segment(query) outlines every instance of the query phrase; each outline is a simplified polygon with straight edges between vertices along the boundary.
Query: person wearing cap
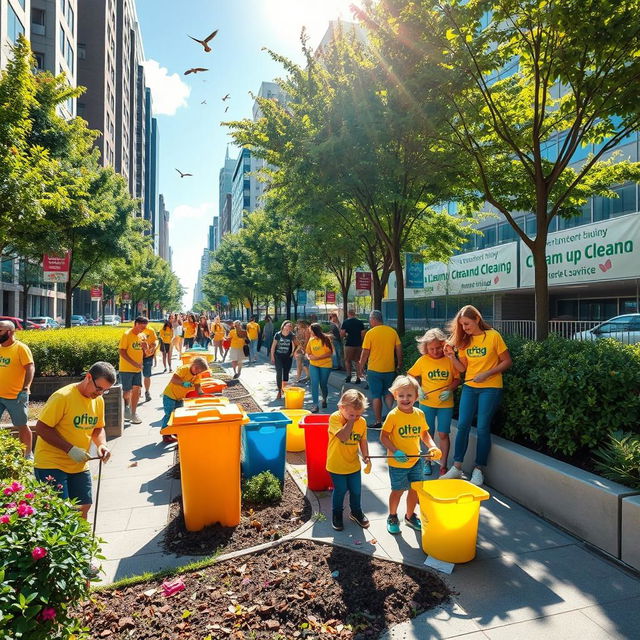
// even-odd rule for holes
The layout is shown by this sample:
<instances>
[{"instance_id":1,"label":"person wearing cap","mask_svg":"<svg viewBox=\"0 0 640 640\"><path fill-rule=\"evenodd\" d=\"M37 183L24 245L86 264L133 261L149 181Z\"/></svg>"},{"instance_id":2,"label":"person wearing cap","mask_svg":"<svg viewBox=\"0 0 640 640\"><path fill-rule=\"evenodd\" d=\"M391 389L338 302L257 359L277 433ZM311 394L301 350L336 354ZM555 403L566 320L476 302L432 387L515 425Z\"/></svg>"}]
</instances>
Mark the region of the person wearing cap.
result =
<instances>
[{"instance_id":1,"label":"person wearing cap","mask_svg":"<svg viewBox=\"0 0 640 640\"><path fill-rule=\"evenodd\" d=\"M96 362L89 369L81 382L70 384L54 392L48 399L41 412L35 428L38 437L34 457L34 474L39 481L51 483L64 499L76 499L82 516L86 519L92 503L92 482L87 463L91 456L89 450L92 443L96 446L98 456L104 463L110 459L110 453L106 445L104 397L116 381L116 369L108 362Z\"/></svg>"},{"instance_id":2,"label":"person wearing cap","mask_svg":"<svg viewBox=\"0 0 640 640\"><path fill-rule=\"evenodd\" d=\"M34 377L35 369L32 353L28 346L15 338L15 325L10 321L0 321L0 416L6 411L8 412L13 426L18 429L19 437L25 448L25 457L32 459L32 434L27 424L30 387Z\"/></svg>"},{"instance_id":3,"label":"person wearing cap","mask_svg":"<svg viewBox=\"0 0 640 640\"><path fill-rule=\"evenodd\" d=\"M144 332L148 324L148 318L139 315L135 320L132 328L124 332L119 343L119 375L122 386L125 405L125 420L130 420L132 424L139 424L143 421L136 413L142 386L142 374L144 351L144 345L146 338Z\"/></svg>"}]
</instances>

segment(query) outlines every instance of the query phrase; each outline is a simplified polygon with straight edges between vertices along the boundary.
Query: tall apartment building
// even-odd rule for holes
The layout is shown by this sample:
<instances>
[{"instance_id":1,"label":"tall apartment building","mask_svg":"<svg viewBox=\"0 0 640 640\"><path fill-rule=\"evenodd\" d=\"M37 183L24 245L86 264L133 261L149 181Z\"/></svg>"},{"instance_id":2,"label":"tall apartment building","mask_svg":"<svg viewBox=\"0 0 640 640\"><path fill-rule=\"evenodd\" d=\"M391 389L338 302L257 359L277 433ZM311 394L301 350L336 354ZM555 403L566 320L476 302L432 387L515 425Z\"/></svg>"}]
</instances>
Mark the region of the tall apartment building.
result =
<instances>
[{"instance_id":1,"label":"tall apartment building","mask_svg":"<svg viewBox=\"0 0 640 640\"><path fill-rule=\"evenodd\" d=\"M152 236L154 249L158 253L159 236L159 135L157 119L152 117L151 91L147 88L145 98L146 105L145 170L145 191L143 215L145 220L149 223L150 227L148 234Z\"/></svg>"},{"instance_id":2,"label":"tall apartment building","mask_svg":"<svg viewBox=\"0 0 640 640\"><path fill-rule=\"evenodd\" d=\"M227 145L224 164L219 173L219 207L218 216L221 224L224 217L224 213L227 197L231 195L233 183L233 173L237 161L229 156L229 150ZM219 244L225 231L225 225L219 224L217 243ZM230 220L228 227L230 230Z\"/></svg>"},{"instance_id":3,"label":"tall apartment building","mask_svg":"<svg viewBox=\"0 0 640 640\"><path fill-rule=\"evenodd\" d=\"M30 17L31 5L30 0L0 0L0 69L4 69L8 61L11 57L11 48L21 34L30 37Z\"/></svg>"},{"instance_id":4,"label":"tall apartment building","mask_svg":"<svg viewBox=\"0 0 640 640\"><path fill-rule=\"evenodd\" d=\"M258 182L255 176L255 172L257 168L257 158L247 149L242 149L236 162L232 178L232 195L230 229L231 233L235 233L243 226L243 218L244 212L252 212L257 208L259 192Z\"/></svg>"},{"instance_id":5,"label":"tall apartment building","mask_svg":"<svg viewBox=\"0 0 640 640\"><path fill-rule=\"evenodd\" d=\"M169 242L169 228L170 212L166 209L164 197L161 193L159 196L159 248L158 255L162 258L170 263L171 261Z\"/></svg>"}]
</instances>

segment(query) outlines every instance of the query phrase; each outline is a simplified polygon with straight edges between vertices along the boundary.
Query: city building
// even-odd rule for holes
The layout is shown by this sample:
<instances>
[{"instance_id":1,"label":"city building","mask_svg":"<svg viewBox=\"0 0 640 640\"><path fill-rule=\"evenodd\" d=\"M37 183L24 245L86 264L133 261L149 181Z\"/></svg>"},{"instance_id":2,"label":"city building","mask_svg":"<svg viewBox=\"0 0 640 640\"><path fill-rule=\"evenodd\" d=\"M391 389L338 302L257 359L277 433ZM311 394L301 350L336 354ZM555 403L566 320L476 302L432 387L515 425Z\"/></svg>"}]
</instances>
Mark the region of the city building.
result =
<instances>
[{"instance_id":1,"label":"city building","mask_svg":"<svg viewBox=\"0 0 640 640\"><path fill-rule=\"evenodd\" d=\"M219 234L219 223L220 217L216 215L213 219L213 224L209 228L209 233L208 248L210 252L216 251L219 245L219 240L218 242Z\"/></svg>"},{"instance_id":2,"label":"city building","mask_svg":"<svg viewBox=\"0 0 640 640\"><path fill-rule=\"evenodd\" d=\"M152 104L150 91L147 87L145 96L146 108L146 125L145 178L144 218L150 225L147 234L152 236L154 251L158 253L159 229L159 136L157 119L152 117Z\"/></svg>"},{"instance_id":3,"label":"city building","mask_svg":"<svg viewBox=\"0 0 640 640\"><path fill-rule=\"evenodd\" d=\"M171 265L171 259L169 243L169 228L170 212L166 209L164 197L161 193L159 196L159 218L160 222L159 231L159 249L158 256L165 260Z\"/></svg>"},{"instance_id":4,"label":"city building","mask_svg":"<svg viewBox=\"0 0 640 640\"><path fill-rule=\"evenodd\" d=\"M219 206L218 217L222 223L227 199L227 196L231 196L233 183L233 175L236 164L236 160L229 156L229 150L227 145L225 156L224 164L219 173ZM217 244L220 243L223 234L230 231L230 219L228 225L219 224Z\"/></svg>"},{"instance_id":5,"label":"city building","mask_svg":"<svg viewBox=\"0 0 640 640\"><path fill-rule=\"evenodd\" d=\"M228 193L225 197L224 206L222 213L220 217L219 226L219 238L221 243L223 237L227 234L231 232L232 199L232 194Z\"/></svg>"},{"instance_id":6,"label":"city building","mask_svg":"<svg viewBox=\"0 0 640 640\"><path fill-rule=\"evenodd\" d=\"M235 234L243 225L243 218L244 212L248 213L253 211L257 208L259 191L258 182L255 175L257 167L257 160L247 148L241 150L235 166L232 178L231 209L230 232Z\"/></svg>"},{"instance_id":7,"label":"city building","mask_svg":"<svg viewBox=\"0 0 640 640\"><path fill-rule=\"evenodd\" d=\"M30 28L31 6L30 0L0 0L0 69L4 69L8 61L12 57L11 48L17 41L20 34L30 39Z\"/></svg>"}]
</instances>

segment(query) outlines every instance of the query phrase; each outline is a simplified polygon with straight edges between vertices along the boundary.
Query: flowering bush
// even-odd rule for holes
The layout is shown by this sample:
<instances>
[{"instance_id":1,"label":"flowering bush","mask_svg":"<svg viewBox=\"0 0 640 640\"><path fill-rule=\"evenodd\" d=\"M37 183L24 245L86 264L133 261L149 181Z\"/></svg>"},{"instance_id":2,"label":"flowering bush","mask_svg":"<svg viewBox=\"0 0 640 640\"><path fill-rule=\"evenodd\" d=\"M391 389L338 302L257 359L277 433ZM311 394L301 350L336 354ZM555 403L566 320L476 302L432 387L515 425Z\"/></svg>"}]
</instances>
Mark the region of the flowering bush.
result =
<instances>
[{"instance_id":1,"label":"flowering bush","mask_svg":"<svg viewBox=\"0 0 640 640\"><path fill-rule=\"evenodd\" d=\"M0 483L16 479L21 480L31 476L33 473L33 468L32 463L24 458L24 446L18 439L11 435L9 429L0 428Z\"/></svg>"},{"instance_id":2,"label":"flowering bush","mask_svg":"<svg viewBox=\"0 0 640 640\"><path fill-rule=\"evenodd\" d=\"M70 614L71 607L89 595L89 582L87 578L92 557L97 557L97 545L92 536L89 525L80 515L71 502L61 499L52 487L28 478L22 482L15 481L0 485L0 640L18 639L33 640L68 640L86 637L82 624Z\"/></svg>"}]
</instances>

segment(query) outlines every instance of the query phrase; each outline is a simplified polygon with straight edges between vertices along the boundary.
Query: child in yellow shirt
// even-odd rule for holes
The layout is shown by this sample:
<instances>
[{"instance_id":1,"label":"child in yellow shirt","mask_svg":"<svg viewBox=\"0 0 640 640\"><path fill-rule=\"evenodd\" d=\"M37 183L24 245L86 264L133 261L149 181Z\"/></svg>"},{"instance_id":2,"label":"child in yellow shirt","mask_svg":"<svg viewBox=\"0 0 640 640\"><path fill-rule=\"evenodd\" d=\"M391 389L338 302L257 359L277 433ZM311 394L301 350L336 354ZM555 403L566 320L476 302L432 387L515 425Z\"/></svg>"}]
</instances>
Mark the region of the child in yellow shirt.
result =
<instances>
[{"instance_id":1,"label":"child in yellow shirt","mask_svg":"<svg viewBox=\"0 0 640 640\"><path fill-rule=\"evenodd\" d=\"M360 391L350 389L343 394L338 404L338 411L332 414L329 421L329 438L326 468L330 474L334 485L332 501L332 525L335 530L343 530L343 504L346 493L349 492L350 518L363 528L368 528L370 523L361 510L361 483L359 450L365 463L369 462L368 444L366 439L367 429L366 421L362 416L368 405L366 398Z\"/></svg>"},{"instance_id":2,"label":"child in yellow shirt","mask_svg":"<svg viewBox=\"0 0 640 640\"><path fill-rule=\"evenodd\" d=\"M392 534L401 533L397 513L402 494L407 490L405 524L416 530L421 532L421 523L415 511L418 500L417 492L411 488L411 482L423 481L424 467L421 455L420 440L428 447L428 455L434 460L440 459L441 451L435 445L430 435L423 410L413 407L418 398L419 388L418 382L410 376L398 376L389 389L398 405L386 417L379 441L388 449L388 460L391 489L389 500L389 515L387 521L387 531Z\"/></svg>"}]
</instances>

